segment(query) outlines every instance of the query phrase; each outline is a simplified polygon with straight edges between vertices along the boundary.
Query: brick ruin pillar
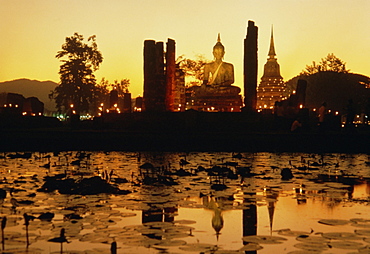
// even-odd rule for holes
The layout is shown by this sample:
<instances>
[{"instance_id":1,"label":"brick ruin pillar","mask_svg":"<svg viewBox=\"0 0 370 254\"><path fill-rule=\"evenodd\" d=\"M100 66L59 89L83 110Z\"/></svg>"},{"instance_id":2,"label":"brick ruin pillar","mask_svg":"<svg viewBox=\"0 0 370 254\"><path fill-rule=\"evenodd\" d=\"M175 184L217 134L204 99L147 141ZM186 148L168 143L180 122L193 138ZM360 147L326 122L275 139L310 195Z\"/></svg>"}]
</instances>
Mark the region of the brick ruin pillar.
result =
<instances>
[{"instance_id":1,"label":"brick ruin pillar","mask_svg":"<svg viewBox=\"0 0 370 254\"><path fill-rule=\"evenodd\" d=\"M257 43L258 35L258 27L254 25L254 21L248 21L247 35L244 41L244 102L245 106L244 111L255 111L257 103L257 76L258 66L257 68L258 60L257 55L258 47Z\"/></svg>"},{"instance_id":2,"label":"brick ruin pillar","mask_svg":"<svg viewBox=\"0 0 370 254\"><path fill-rule=\"evenodd\" d=\"M171 39L168 39L167 43L166 52L166 111L174 111L174 100L176 85L176 74L176 66L175 45L175 41Z\"/></svg>"},{"instance_id":3,"label":"brick ruin pillar","mask_svg":"<svg viewBox=\"0 0 370 254\"><path fill-rule=\"evenodd\" d=\"M153 40L145 40L144 43L144 85L143 106L143 110L146 111L161 112L165 111L165 99L166 93L165 80L164 69L163 46L163 42L157 42L157 43Z\"/></svg>"}]
</instances>

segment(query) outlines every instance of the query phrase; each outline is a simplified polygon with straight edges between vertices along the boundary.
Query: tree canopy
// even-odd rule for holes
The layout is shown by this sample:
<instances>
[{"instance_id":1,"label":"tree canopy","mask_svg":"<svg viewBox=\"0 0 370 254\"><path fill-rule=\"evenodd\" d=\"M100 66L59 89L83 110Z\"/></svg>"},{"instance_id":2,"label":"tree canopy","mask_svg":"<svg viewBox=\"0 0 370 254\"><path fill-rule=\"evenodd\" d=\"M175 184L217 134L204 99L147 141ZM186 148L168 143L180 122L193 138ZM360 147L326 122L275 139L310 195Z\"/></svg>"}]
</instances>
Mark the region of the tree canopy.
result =
<instances>
[{"instance_id":1,"label":"tree canopy","mask_svg":"<svg viewBox=\"0 0 370 254\"><path fill-rule=\"evenodd\" d=\"M193 59L185 58L183 54L182 56L178 57L176 61L176 62L179 66L185 73L185 75L193 78L193 81L188 83L188 85L200 85L203 81L203 76L204 74L203 69L204 65L208 62L203 55L198 55L196 59L197 60L191 60Z\"/></svg>"},{"instance_id":2,"label":"tree canopy","mask_svg":"<svg viewBox=\"0 0 370 254\"><path fill-rule=\"evenodd\" d=\"M100 51L98 50L95 35L89 37L86 44L84 41L84 37L78 33L74 33L74 35L70 37L66 37L65 43L62 46L62 50L58 51L56 57L63 63L60 67L60 83L50 95L51 98L55 100L56 106L60 112L65 112L69 109L71 104L73 104L75 109L78 113L83 112L89 112L90 106L99 95L101 89L97 89L95 76L93 72L99 69L99 65L103 62L103 57Z\"/></svg>"},{"instance_id":3,"label":"tree canopy","mask_svg":"<svg viewBox=\"0 0 370 254\"><path fill-rule=\"evenodd\" d=\"M326 56L326 57L321 59L321 60L322 61L317 64L314 60L312 65L306 65L306 68L299 74L302 75L310 75L323 71L330 71L340 73L347 73L350 71L345 68L346 63L342 61L342 60L338 58L332 53Z\"/></svg>"}]
</instances>

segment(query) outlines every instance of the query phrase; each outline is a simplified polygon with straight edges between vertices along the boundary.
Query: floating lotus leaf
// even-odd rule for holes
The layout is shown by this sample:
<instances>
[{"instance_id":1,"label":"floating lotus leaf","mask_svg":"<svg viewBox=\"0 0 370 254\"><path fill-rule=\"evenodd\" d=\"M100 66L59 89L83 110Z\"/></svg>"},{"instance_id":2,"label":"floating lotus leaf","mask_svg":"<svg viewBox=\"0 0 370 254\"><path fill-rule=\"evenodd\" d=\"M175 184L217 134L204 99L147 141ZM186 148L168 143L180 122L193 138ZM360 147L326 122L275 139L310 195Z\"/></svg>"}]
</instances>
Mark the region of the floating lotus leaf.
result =
<instances>
[{"instance_id":1,"label":"floating lotus leaf","mask_svg":"<svg viewBox=\"0 0 370 254\"><path fill-rule=\"evenodd\" d=\"M318 221L318 222L322 224L335 226L340 225L345 225L351 222L347 220L331 219L322 219Z\"/></svg>"},{"instance_id":2,"label":"floating lotus leaf","mask_svg":"<svg viewBox=\"0 0 370 254\"><path fill-rule=\"evenodd\" d=\"M348 186L349 185L341 184L343 183L333 182L326 182L325 185L330 187L337 188L347 188Z\"/></svg>"},{"instance_id":3,"label":"floating lotus leaf","mask_svg":"<svg viewBox=\"0 0 370 254\"><path fill-rule=\"evenodd\" d=\"M173 226L173 223L167 222L147 222L142 224L145 226L147 226L155 228L169 228Z\"/></svg>"},{"instance_id":4,"label":"floating lotus leaf","mask_svg":"<svg viewBox=\"0 0 370 254\"><path fill-rule=\"evenodd\" d=\"M365 246L362 243L350 241L333 241L328 244L332 247L336 248L345 249L358 249Z\"/></svg>"},{"instance_id":5,"label":"floating lotus leaf","mask_svg":"<svg viewBox=\"0 0 370 254\"><path fill-rule=\"evenodd\" d=\"M324 233L321 235L325 238L336 240L359 240L362 238L357 235L358 234L347 232L326 232L328 233Z\"/></svg>"},{"instance_id":6,"label":"floating lotus leaf","mask_svg":"<svg viewBox=\"0 0 370 254\"><path fill-rule=\"evenodd\" d=\"M247 243L247 244L243 246L243 247L238 250L240 251L254 251L258 250L263 249L263 247L257 243Z\"/></svg>"},{"instance_id":7,"label":"floating lotus leaf","mask_svg":"<svg viewBox=\"0 0 370 254\"><path fill-rule=\"evenodd\" d=\"M297 250L289 252L286 254L318 254L322 253L322 251L318 251L302 250Z\"/></svg>"},{"instance_id":8,"label":"floating lotus leaf","mask_svg":"<svg viewBox=\"0 0 370 254\"><path fill-rule=\"evenodd\" d=\"M123 219L115 217L105 217L107 218L102 218L98 220L101 222L108 223L110 225L115 224Z\"/></svg>"},{"instance_id":9,"label":"floating lotus leaf","mask_svg":"<svg viewBox=\"0 0 370 254\"><path fill-rule=\"evenodd\" d=\"M354 233L361 235L370 236L370 230L366 230L358 229L354 231L356 232Z\"/></svg>"},{"instance_id":10,"label":"floating lotus leaf","mask_svg":"<svg viewBox=\"0 0 370 254\"><path fill-rule=\"evenodd\" d=\"M122 228L128 231L135 231L143 228L147 228L146 226L142 225L127 225Z\"/></svg>"},{"instance_id":11,"label":"floating lotus leaf","mask_svg":"<svg viewBox=\"0 0 370 254\"><path fill-rule=\"evenodd\" d=\"M142 234L161 234L164 232L160 229L154 228L144 228L136 230L138 232Z\"/></svg>"},{"instance_id":12,"label":"floating lotus leaf","mask_svg":"<svg viewBox=\"0 0 370 254\"><path fill-rule=\"evenodd\" d=\"M126 232L128 231L122 228L114 227L112 229L112 227L110 228L103 229L97 230L96 231L97 233L101 233L101 234L105 233L114 234L121 234Z\"/></svg>"},{"instance_id":13,"label":"floating lotus leaf","mask_svg":"<svg viewBox=\"0 0 370 254\"><path fill-rule=\"evenodd\" d=\"M136 204L127 205L126 208L126 209L133 210L146 210L150 209L150 206L144 203L138 203Z\"/></svg>"},{"instance_id":14,"label":"floating lotus leaf","mask_svg":"<svg viewBox=\"0 0 370 254\"><path fill-rule=\"evenodd\" d=\"M117 236L122 240L125 241L134 241L132 240L136 241L141 240L139 241L143 240L143 241L148 239L152 239L148 237L140 234L126 234L124 235Z\"/></svg>"},{"instance_id":15,"label":"floating lotus leaf","mask_svg":"<svg viewBox=\"0 0 370 254\"><path fill-rule=\"evenodd\" d=\"M366 228L370 228L370 220L361 218L353 218L355 219L350 219L351 222L355 222L352 225L352 226Z\"/></svg>"},{"instance_id":16,"label":"floating lotus leaf","mask_svg":"<svg viewBox=\"0 0 370 254\"><path fill-rule=\"evenodd\" d=\"M92 225L84 224L82 227L82 229L93 229L96 228Z\"/></svg>"},{"instance_id":17,"label":"floating lotus leaf","mask_svg":"<svg viewBox=\"0 0 370 254\"><path fill-rule=\"evenodd\" d=\"M365 254L369 254L370 252L370 245L368 245L364 247L358 249L358 253Z\"/></svg>"},{"instance_id":18,"label":"floating lotus leaf","mask_svg":"<svg viewBox=\"0 0 370 254\"><path fill-rule=\"evenodd\" d=\"M119 216L124 217L133 217L138 215L136 213L124 212L123 212L119 214L121 215Z\"/></svg>"},{"instance_id":19,"label":"floating lotus leaf","mask_svg":"<svg viewBox=\"0 0 370 254\"><path fill-rule=\"evenodd\" d=\"M330 248L329 247L327 244L321 243L315 243L301 242L303 243L298 243L294 245L294 247L310 251L323 251Z\"/></svg>"},{"instance_id":20,"label":"floating lotus leaf","mask_svg":"<svg viewBox=\"0 0 370 254\"><path fill-rule=\"evenodd\" d=\"M368 243L370 243L370 238L365 238L362 240Z\"/></svg>"},{"instance_id":21,"label":"floating lotus leaf","mask_svg":"<svg viewBox=\"0 0 370 254\"><path fill-rule=\"evenodd\" d=\"M94 221L96 222L92 222L91 225L92 225L98 229L103 229L108 227L108 223L99 221ZM113 225L117 223L112 223L109 225Z\"/></svg>"},{"instance_id":22,"label":"floating lotus leaf","mask_svg":"<svg viewBox=\"0 0 370 254\"><path fill-rule=\"evenodd\" d=\"M292 231L289 229L281 229L283 230L278 230L278 234L280 235L289 236L298 237L296 236L304 235L308 236L310 233L311 232L301 231Z\"/></svg>"},{"instance_id":23,"label":"floating lotus leaf","mask_svg":"<svg viewBox=\"0 0 370 254\"><path fill-rule=\"evenodd\" d=\"M190 236L190 234L188 233L177 232L171 233L166 233L168 232L165 233L163 232L159 234L155 234L156 236L160 236L165 239L182 238Z\"/></svg>"},{"instance_id":24,"label":"floating lotus leaf","mask_svg":"<svg viewBox=\"0 0 370 254\"><path fill-rule=\"evenodd\" d=\"M216 245L204 243L191 243L184 246L179 247L179 249L186 251L197 252L206 252L212 250L216 250L218 247Z\"/></svg>"},{"instance_id":25,"label":"floating lotus leaf","mask_svg":"<svg viewBox=\"0 0 370 254\"><path fill-rule=\"evenodd\" d=\"M99 232L97 233L87 233L82 236L79 240L82 241L91 241L95 238L100 238L107 237L108 235L108 233L104 232L99 233Z\"/></svg>"},{"instance_id":26,"label":"floating lotus leaf","mask_svg":"<svg viewBox=\"0 0 370 254\"><path fill-rule=\"evenodd\" d=\"M168 247L173 246L178 246L185 245L186 243L186 241L182 240L161 240L163 241L159 241L161 242L155 245L158 246L163 246L167 247L168 245Z\"/></svg>"},{"instance_id":27,"label":"floating lotus leaf","mask_svg":"<svg viewBox=\"0 0 370 254\"><path fill-rule=\"evenodd\" d=\"M285 238L276 236L262 235L251 235L249 236L244 236L242 239L243 241L252 243L267 244L280 244L284 242L282 241L288 240Z\"/></svg>"}]
</instances>

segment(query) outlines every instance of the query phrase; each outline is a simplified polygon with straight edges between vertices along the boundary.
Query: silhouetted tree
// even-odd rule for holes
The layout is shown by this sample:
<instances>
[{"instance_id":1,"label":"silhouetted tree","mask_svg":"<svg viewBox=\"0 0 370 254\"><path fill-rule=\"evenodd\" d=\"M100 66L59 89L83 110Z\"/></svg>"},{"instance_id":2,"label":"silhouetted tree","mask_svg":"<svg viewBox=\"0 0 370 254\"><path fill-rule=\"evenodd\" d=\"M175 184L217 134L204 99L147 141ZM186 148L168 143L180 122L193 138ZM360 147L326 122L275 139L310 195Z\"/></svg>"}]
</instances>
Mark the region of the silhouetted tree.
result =
<instances>
[{"instance_id":1,"label":"silhouetted tree","mask_svg":"<svg viewBox=\"0 0 370 254\"><path fill-rule=\"evenodd\" d=\"M350 71L346 69L345 65L346 63L342 61L342 60L338 58L332 53L333 54L328 54L326 57L321 59L321 62L317 64L313 61L313 65L307 65L305 69L299 74L302 75L311 75L317 73L317 72L328 71L336 72L341 73L347 73Z\"/></svg>"},{"instance_id":2,"label":"silhouetted tree","mask_svg":"<svg viewBox=\"0 0 370 254\"><path fill-rule=\"evenodd\" d=\"M179 57L178 57L176 61L180 68L185 72L185 76L188 76L193 78L194 80L193 81L188 83L187 85L200 85L203 81L203 76L204 74L203 69L204 65L208 62L203 55L198 55L196 60L189 59L184 57L184 55L183 55Z\"/></svg>"},{"instance_id":3,"label":"silhouetted tree","mask_svg":"<svg viewBox=\"0 0 370 254\"><path fill-rule=\"evenodd\" d=\"M114 82L115 83L111 85L112 87L112 89L116 89L119 97L123 97L125 93L129 93L129 89L130 80L128 79L123 79L120 81L115 80Z\"/></svg>"},{"instance_id":4,"label":"silhouetted tree","mask_svg":"<svg viewBox=\"0 0 370 254\"><path fill-rule=\"evenodd\" d=\"M89 111L90 104L92 104L102 91L99 87L96 86L96 80L93 72L97 70L103 59L101 52L98 50L95 35L88 37L88 43L85 43L82 35L75 33L72 37L67 37L65 42L62 46L62 50L57 53L56 58L61 59L62 64L59 71L60 77L60 83L50 95L50 98L54 99L57 105L56 106L60 112L67 111L72 103L77 113Z\"/></svg>"}]
</instances>

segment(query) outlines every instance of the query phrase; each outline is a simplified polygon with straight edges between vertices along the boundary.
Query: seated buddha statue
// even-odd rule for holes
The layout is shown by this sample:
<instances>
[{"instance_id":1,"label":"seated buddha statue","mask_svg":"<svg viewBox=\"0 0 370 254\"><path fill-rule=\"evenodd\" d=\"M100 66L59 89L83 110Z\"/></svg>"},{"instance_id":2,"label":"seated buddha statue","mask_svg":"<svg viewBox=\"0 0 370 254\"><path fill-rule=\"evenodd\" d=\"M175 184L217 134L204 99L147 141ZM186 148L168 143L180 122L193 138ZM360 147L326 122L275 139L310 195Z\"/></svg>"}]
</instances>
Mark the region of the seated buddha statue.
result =
<instances>
[{"instance_id":1,"label":"seated buddha statue","mask_svg":"<svg viewBox=\"0 0 370 254\"><path fill-rule=\"evenodd\" d=\"M200 95L218 95L222 94L229 95L236 95L240 93L241 88L232 85L234 82L234 68L233 64L222 61L225 53L224 45L222 45L219 34L217 42L213 48L214 61L206 64L205 63L204 70L203 84L198 89L197 93Z\"/></svg>"}]
</instances>

